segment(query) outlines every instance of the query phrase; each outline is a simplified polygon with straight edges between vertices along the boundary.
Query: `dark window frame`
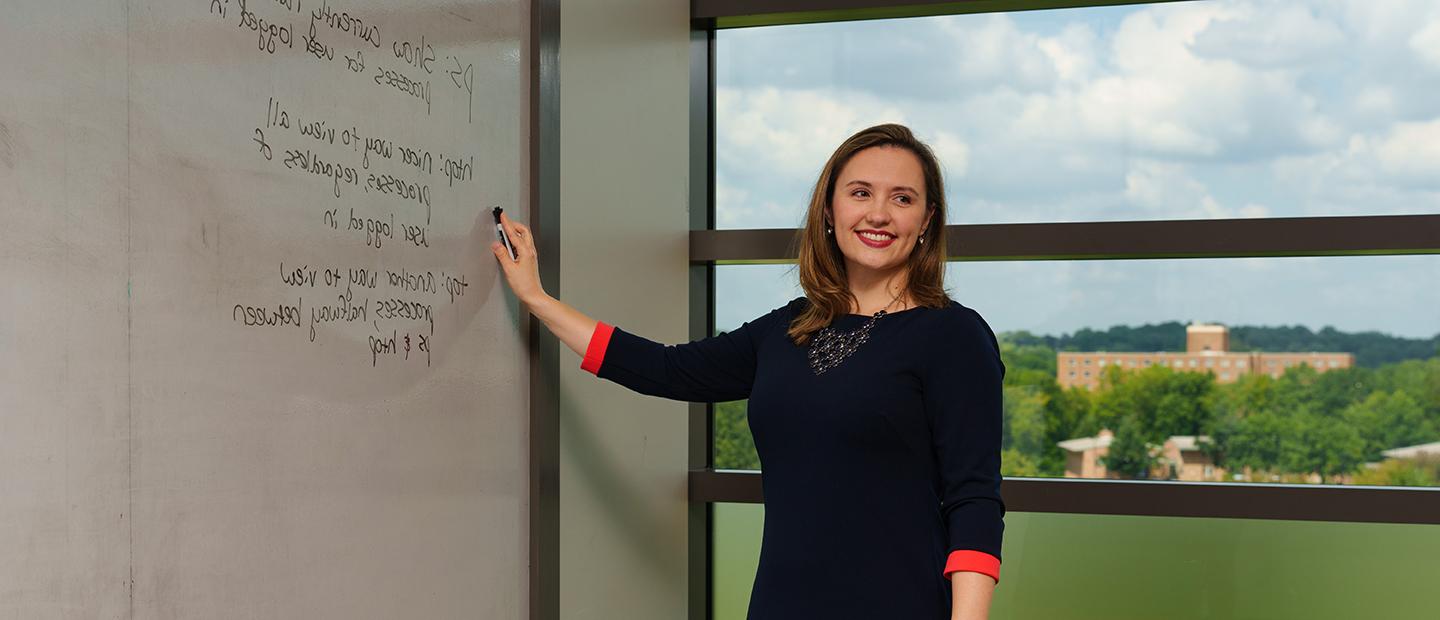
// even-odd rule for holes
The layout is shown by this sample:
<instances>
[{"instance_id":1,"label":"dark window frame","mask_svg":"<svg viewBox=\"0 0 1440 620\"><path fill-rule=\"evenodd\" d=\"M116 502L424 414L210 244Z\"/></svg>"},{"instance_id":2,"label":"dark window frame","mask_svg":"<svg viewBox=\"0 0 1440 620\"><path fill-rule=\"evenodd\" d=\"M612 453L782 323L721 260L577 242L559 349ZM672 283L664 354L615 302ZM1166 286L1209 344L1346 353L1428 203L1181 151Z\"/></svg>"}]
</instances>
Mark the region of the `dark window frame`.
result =
<instances>
[{"instance_id":1,"label":"dark window frame","mask_svg":"<svg viewBox=\"0 0 1440 620\"><path fill-rule=\"evenodd\" d=\"M1440 254L1440 214L1199 220L947 225L948 260L1064 260ZM1171 2L1177 0L692 0L691 76L690 335L693 340L713 335L715 265L788 263L796 260L790 245L796 229L714 230L715 34L718 29L773 25ZM1003 484L1008 510L1019 512L1416 524L1440 524L1440 488L1033 478L1007 478ZM763 503L760 471L716 470L713 466L713 405L690 405L690 619L710 618L713 503Z\"/></svg>"}]
</instances>

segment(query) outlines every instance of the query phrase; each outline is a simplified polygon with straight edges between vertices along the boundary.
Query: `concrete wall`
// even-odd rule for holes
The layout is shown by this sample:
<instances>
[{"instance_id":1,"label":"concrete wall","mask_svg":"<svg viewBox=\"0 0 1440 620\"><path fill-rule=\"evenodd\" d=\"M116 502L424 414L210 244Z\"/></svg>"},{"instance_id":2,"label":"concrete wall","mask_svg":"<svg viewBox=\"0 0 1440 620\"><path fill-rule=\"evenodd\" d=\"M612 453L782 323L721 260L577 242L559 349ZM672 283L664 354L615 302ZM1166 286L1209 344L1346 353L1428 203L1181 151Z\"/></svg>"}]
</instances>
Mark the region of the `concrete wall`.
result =
<instances>
[{"instance_id":1,"label":"concrete wall","mask_svg":"<svg viewBox=\"0 0 1440 620\"><path fill-rule=\"evenodd\" d=\"M689 3L684 0L565 0L560 9L561 264L558 297L591 316L660 342L677 343L687 340L688 154L688 71ZM637 395L579 369L580 359L566 351L561 356L560 419L560 611L563 619L675 619L685 617L687 606L686 404Z\"/></svg>"}]
</instances>

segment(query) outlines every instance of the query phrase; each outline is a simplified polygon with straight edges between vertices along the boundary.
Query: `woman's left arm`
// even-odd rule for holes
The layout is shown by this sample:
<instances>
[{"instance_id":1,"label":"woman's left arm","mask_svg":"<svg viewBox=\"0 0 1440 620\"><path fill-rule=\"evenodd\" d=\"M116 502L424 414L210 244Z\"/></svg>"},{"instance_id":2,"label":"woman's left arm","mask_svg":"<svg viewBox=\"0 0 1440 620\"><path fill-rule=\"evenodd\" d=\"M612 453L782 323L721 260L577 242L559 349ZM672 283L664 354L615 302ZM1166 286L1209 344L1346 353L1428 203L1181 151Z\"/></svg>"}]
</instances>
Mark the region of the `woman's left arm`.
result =
<instances>
[{"instance_id":1,"label":"woman's left arm","mask_svg":"<svg viewBox=\"0 0 1440 620\"><path fill-rule=\"evenodd\" d=\"M966 571L951 573L952 599L952 620L987 620L993 592L998 582L983 573Z\"/></svg>"},{"instance_id":2,"label":"woman's left arm","mask_svg":"<svg viewBox=\"0 0 1440 620\"><path fill-rule=\"evenodd\" d=\"M925 406L932 436L932 444L941 479L941 512L947 526L949 547L944 574L950 579L953 593L952 618L987 618L993 588L998 585L1005 507L1000 495L1000 455L1003 421L1003 378L1005 370L993 331L979 314L965 307L948 308L932 341L939 346L930 352L922 373Z\"/></svg>"}]
</instances>

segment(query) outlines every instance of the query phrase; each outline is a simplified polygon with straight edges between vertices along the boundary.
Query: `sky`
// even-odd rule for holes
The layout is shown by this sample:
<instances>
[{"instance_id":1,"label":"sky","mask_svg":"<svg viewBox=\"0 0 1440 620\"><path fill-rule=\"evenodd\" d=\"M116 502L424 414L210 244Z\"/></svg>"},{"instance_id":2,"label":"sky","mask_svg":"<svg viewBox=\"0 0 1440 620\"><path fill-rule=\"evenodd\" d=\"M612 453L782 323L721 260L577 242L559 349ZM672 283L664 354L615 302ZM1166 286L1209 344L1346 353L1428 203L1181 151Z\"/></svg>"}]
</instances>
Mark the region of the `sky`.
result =
<instances>
[{"instance_id":1,"label":"sky","mask_svg":"<svg viewBox=\"0 0 1440 620\"><path fill-rule=\"evenodd\" d=\"M1162 4L722 30L716 41L717 226L721 228L792 228L800 226L810 187L833 148L854 132L881 122L903 122L935 150L944 168L950 224L1233 218L1440 213L1440 4L1431 0L1205 0ZM996 331L1024 330L1056 335L1081 329L1171 321L1211 321L1234 325L1294 325L1427 338L1440 332L1440 255L1417 256L989 262L951 262L945 279L952 298L979 311ZM717 328L731 329L800 295L792 266L722 266L717 269Z\"/></svg>"}]
</instances>

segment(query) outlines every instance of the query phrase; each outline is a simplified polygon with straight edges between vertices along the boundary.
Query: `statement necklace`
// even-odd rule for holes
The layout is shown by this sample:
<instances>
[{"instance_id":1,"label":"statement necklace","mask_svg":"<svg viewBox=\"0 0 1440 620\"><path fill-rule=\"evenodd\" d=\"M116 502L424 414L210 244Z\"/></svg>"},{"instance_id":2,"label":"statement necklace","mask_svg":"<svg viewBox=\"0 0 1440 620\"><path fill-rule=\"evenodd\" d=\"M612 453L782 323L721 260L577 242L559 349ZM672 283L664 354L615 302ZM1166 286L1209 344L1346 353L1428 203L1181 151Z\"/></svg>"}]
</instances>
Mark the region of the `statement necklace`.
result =
<instances>
[{"instance_id":1,"label":"statement necklace","mask_svg":"<svg viewBox=\"0 0 1440 620\"><path fill-rule=\"evenodd\" d=\"M808 354L810 365L817 376L838 365L869 339L870 330L878 320L887 314L885 310L879 310L864 324L858 328L841 333L832 326L825 327L818 331L811 344Z\"/></svg>"}]
</instances>

